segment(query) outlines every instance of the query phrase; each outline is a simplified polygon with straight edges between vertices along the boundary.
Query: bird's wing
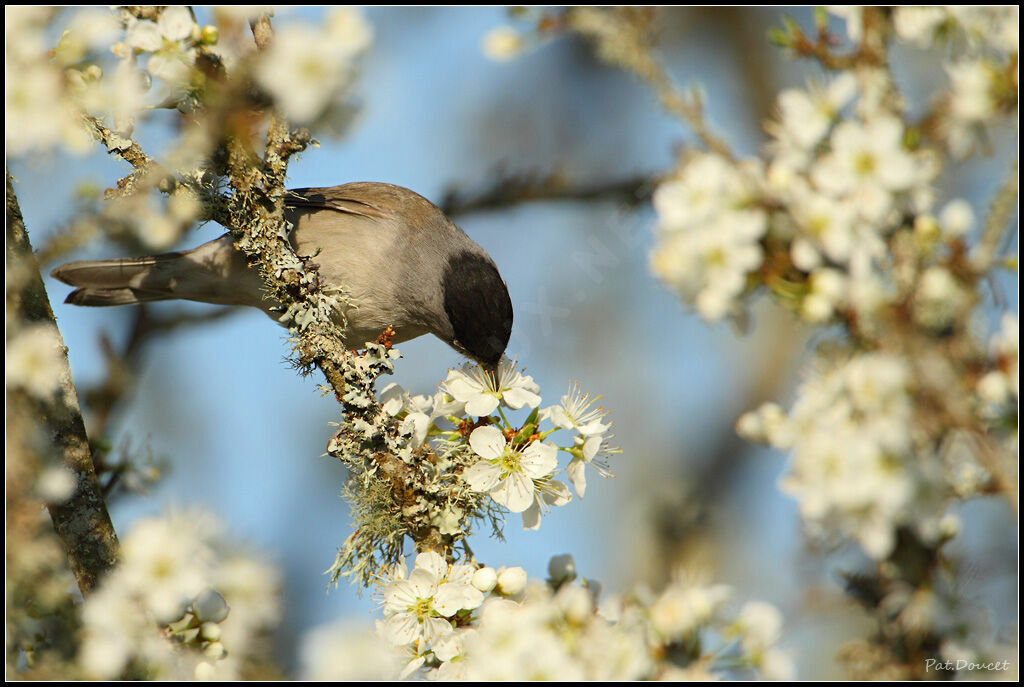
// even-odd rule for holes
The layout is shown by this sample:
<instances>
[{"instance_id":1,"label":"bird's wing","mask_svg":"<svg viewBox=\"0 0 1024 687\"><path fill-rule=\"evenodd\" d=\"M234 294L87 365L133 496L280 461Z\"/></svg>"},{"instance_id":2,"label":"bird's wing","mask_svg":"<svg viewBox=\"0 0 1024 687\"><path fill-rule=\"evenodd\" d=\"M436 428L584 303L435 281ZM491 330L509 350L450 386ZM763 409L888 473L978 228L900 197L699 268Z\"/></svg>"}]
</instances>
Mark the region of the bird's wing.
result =
<instances>
[{"instance_id":1,"label":"bird's wing","mask_svg":"<svg viewBox=\"0 0 1024 687\"><path fill-rule=\"evenodd\" d=\"M377 204L365 198L361 198L357 188L351 188L354 184L341 186L318 188L304 188L288 190L285 196L285 206L290 208L327 209L347 214L360 216L373 219L383 219L389 217L388 213Z\"/></svg>"}]
</instances>

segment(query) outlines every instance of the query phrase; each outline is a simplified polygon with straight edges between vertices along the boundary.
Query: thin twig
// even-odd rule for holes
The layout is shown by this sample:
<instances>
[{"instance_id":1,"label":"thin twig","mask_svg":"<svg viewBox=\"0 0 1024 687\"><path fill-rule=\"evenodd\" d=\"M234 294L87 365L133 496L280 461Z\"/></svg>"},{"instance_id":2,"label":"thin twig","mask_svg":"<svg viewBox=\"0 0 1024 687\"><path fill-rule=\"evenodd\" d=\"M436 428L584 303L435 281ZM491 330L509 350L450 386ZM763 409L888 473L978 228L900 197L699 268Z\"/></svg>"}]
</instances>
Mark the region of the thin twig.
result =
<instances>
[{"instance_id":1,"label":"thin twig","mask_svg":"<svg viewBox=\"0 0 1024 687\"><path fill-rule=\"evenodd\" d=\"M984 274L990 269L999 256L1007 229L1011 227L1010 218L1017 208L1018 186L1018 171L1019 159L1015 158L1009 171L990 203L979 242L976 249L976 256L973 261L975 270L978 274Z\"/></svg>"}]
</instances>

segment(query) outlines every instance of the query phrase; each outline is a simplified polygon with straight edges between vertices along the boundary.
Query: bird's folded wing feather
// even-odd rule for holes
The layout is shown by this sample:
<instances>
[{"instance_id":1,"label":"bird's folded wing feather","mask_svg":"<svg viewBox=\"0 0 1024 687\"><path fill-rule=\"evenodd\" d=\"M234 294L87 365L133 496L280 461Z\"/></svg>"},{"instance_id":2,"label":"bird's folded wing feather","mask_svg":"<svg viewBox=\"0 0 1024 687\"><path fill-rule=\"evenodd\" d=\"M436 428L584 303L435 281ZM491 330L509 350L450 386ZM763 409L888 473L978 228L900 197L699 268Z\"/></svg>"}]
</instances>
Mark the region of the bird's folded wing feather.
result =
<instances>
[{"instance_id":1,"label":"bird's folded wing feather","mask_svg":"<svg viewBox=\"0 0 1024 687\"><path fill-rule=\"evenodd\" d=\"M288 190L285 196L285 206L292 208L327 209L343 213L377 219L388 218L389 214L370 198L364 197L356 183L342 186L318 188L304 188Z\"/></svg>"}]
</instances>

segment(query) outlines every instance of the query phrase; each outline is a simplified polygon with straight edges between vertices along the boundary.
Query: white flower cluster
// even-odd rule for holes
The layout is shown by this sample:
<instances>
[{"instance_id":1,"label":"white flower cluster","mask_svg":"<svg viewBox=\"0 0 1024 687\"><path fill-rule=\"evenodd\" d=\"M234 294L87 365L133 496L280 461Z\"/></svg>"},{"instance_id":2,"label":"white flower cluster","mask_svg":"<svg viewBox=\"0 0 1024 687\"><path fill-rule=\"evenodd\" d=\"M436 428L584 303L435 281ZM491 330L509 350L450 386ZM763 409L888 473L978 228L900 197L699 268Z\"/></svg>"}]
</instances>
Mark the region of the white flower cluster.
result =
<instances>
[{"instance_id":1,"label":"white flower cluster","mask_svg":"<svg viewBox=\"0 0 1024 687\"><path fill-rule=\"evenodd\" d=\"M277 599L278 576L276 570L248 555L226 551L218 525L204 512L187 512L169 516L142 519L121 542L121 559L117 567L105 577L99 589L86 597L82 607L83 634L77 662L85 675L93 679L117 679L127 675L156 679L236 679L247 656L257 655L262 649L257 641L280 617Z\"/></svg>"},{"instance_id":2,"label":"white flower cluster","mask_svg":"<svg viewBox=\"0 0 1024 687\"><path fill-rule=\"evenodd\" d=\"M5 137L7 154L17 156L61 145L76 153L86 153L91 145L91 139L79 121L75 104L66 92L64 71L61 65L47 56L48 46L43 39L43 31L55 8L39 6L5 6Z\"/></svg>"},{"instance_id":3,"label":"white flower cluster","mask_svg":"<svg viewBox=\"0 0 1024 687\"><path fill-rule=\"evenodd\" d=\"M677 176L661 184L655 192L653 202L658 215L658 243L651 257L653 271L686 300L693 303L705 318L714 321L737 311L737 299L746 291L748 275L761 265L763 252L760 242L768 227L766 211L759 201L762 197L763 173L756 162L736 165L716 154L697 154L685 163Z\"/></svg>"},{"instance_id":4,"label":"white flower cluster","mask_svg":"<svg viewBox=\"0 0 1024 687\"><path fill-rule=\"evenodd\" d=\"M196 46L200 43L201 31L189 8L184 6L169 6L160 13L156 20L140 19L128 14L125 18L125 39L113 47L114 54L129 60L137 56L147 56L146 69L150 75L161 80L170 92L188 84L197 55Z\"/></svg>"},{"instance_id":5,"label":"white flower cluster","mask_svg":"<svg viewBox=\"0 0 1024 687\"><path fill-rule=\"evenodd\" d=\"M328 10L323 23L316 27L302 23L291 23L277 31L271 47L261 55L256 70L256 79L265 91L272 95L283 113L295 124L307 124L318 118L352 81L356 59L370 48L373 37L372 28L357 8L339 7Z\"/></svg>"},{"instance_id":6,"label":"white flower cluster","mask_svg":"<svg viewBox=\"0 0 1024 687\"><path fill-rule=\"evenodd\" d=\"M659 596L643 593L625 600L612 598L598 605L599 585L593 582L578 584L572 556L556 556L550 561L548 582L530 581L521 567L496 569L466 564L448 564L435 552L419 554L410 573L402 563L377 581L385 618L377 622L377 642L349 627L318 631L305 655L307 676L328 680L409 678L470 681L578 680L706 679L715 675L749 675L751 670L768 679L790 679L793 673L787 656L775 647L781 633L781 615L773 606L758 602L748 603L737 612L727 609L732 591L722 586L703 587L675 581ZM360 657L375 656L372 670ZM342 647L359 646L359 658ZM393 648L390 654L381 650L385 643ZM339 648L347 658L338 660Z\"/></svg>"},{"instance_id":7,"label":"white flower cluster","mask_svg":"<svg viewBox=\"0 0 1024 687\"><path fill-rule=\"evenodd\" d=\"M880 264L890 253L889 241L898 228L932 213L935 193L931 185L940 171L943 152L962 158L984 139L984 129L1016 109L1016 19L1004 15L1011 12L928 8L897 9L897 34L906 37L928 32L907 24L935 22L935 31L950 33L947 24L963 27L966 36L978 39L990 30L983 50L972 50L947 65L952 90L936 106L933 131L942 146L921 145L915 138L921 133L905 124L905 106L884 71L865 67L838 72L829 82L784 90L779 94L777 118L765 126L773 138L765 160L731 160L718 153L693 153L683 158L677 170L655 190L653 202L658 218L656 244L651 257L652 270L708 321L741 314L742 298L763 285L813 323L827 322L843 310L867 316L893 297L893 288ZM923 283L938 299L954 293L957 285L937 271L927 276ZM859 42L860 12L845 12L853 42ZM966 229L943 230L946 240Z\"/></svg>"},{"instance_id":8,"label":"white flower cluster","mask_svg":"<svg viewBox=\"0 0 1024 687\"><path fill-rule=\"evenodd\" d=\"M937 515L919 506L929 480L923 462L914 460L912 373L906 362L891 354L869 353L827 364L803 384L788 414L772 402L740 418L736 427L741 435L791 452L791 462L779 485L797 500L803 517L814 532L855 538L869 555L882 560L892 552L898 526L918 527L924 540L933 540Z\"/></svg>"},{"instance_id":9,"label":"white flower cluster","mask_svg":"<svg viewBox=\"0 0 1024 687\"><path fill-rule=\"evenodd\" d=\"M929 48L941 42L967 42L966 52L946 65L951 87L947 111L939 122L951 153L958 158L966 157L985 142L984 130L1001 116L1009 113L1008 98L1013 100L1012 110L1016 110L1017 56L1019 48L1019 8L1015 6L941 6L937 7L902 7L894 10L893 23L897 36L906 42L920 48Z\"/></svg>"},{"instance_id":10,"label":"white flower cluster","mask_svg":"<svg viewBox=\"0 0 1024 687\"><path fill-rule=\"evenodd\" d=\"M45 7L7 7L5 13L6 62L6 141L9 154L20 155L61 145L80 155L90 151L93 140L82 119L86 113L108 120L119 135L131 136L136 117L152 106L173 103L183 110L194 109L211 84L196 63L203 52L234 70L233 78L253 78L295 124L307 124L323 115L353 81L356 60L372 43L372 29L357 9L345 7L328 10L324 22L317 27L295 22L279 28L270 47L256 56L250 46L220 45L220 31L216 25L200 26L188 6L170 6L153 13L142 14L126 8L111 10L92 8L76 10L55 49L49 51L44 38L57 9ZM251 7L238 12L216 11L216 21L230 24L255 12ZM183 141L198 134L187 132Z\"/></svg>"},{"instance_id":11,"label":"white flower cluster","mask_svg":"<svg viewBox=\"0 0 1024 687\"><path fill-rule=\"evenodd\" d=\"M885 288L875 266L886 254L885 238L902 222L905 211L925 211L930 201L929 183L938 170L927 154L911 152L904 147L905 128L898 117L880 110L843 120L841 115L858 93L854 76L845 73L826 85L782 91L779 98L779 119L770 129L775 139L767 169L756 161L734 163L715 153L696 154L684 163L677 176L660 185L653 198L658 217L658 242L651 257L653 270L709 321L740 313L741 298L761 282L777 292L783 289L787 262L808 275L800 311L812 322L826 321L843 305L871 311L884 297Z\"/></svg>"},{"instance_id":12,"label":"white flower cluster","mask_svg":"<svg viewBox=\"0 0 1024 687\"><path fill-rule=\"evenodd\" d=\"M606 458L618 451L607 443L610 422L605 422L605 410L593 406L596 400L573 385L559 404L541 409L538 385L506 358L492 375L473 363L452 370L435 395L409 397L394 383L382 390L380 401L384 411L403 420L401 428L415 447L433 439L433 447L442 454L469 450L468 466L458 476L473 492L486 493L496 503L514 513L521 513L524 528L537 529L547 507L568 504L572 496L566 484L556 478L560 453L569 458L564 470L577 495L582 498L586 488L586 469L588 465L604 477L610 474ZM532 411L521 424L510 423L503 409ZM550 437L561 430L570 433L563 445L556 444ZM444 419L452 428L444 430L435 423ZM547 429L542 428L543 421L554 425Z\"/></svg>"},{"instance_id":13,"label":"white flower cluster","mask_svg":"<svg viewBox=\"0 0 1024 687\"><path fill-rule=\"evenodd\" d=\"M914 7L899 7L894 10L893 21L896 33L904 41L921 48L929 48L940 41L960 37L955 34L960 34L974 47L1010 54L1018 52L1019 36L1019 6L918 6Z\"/></svg>"}]
</instances>

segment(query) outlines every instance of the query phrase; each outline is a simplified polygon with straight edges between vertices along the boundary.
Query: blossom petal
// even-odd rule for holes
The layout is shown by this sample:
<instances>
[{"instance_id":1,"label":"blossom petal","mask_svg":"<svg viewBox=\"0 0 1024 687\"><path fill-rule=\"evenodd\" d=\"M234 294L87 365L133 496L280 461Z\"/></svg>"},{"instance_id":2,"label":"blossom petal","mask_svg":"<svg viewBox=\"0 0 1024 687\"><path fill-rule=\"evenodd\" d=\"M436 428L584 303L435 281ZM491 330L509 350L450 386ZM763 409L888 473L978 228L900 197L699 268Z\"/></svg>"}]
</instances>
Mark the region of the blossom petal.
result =
<instances>
[{"instance_id":1,"label":"blossom petal","mask_svg":"<svg viewBox=\"0 0 1024 687\"><path fill-rule=\"evenodd\" d=\"M490 492L491 497L498 503L506 507L512 512L521 512L527 509L533 501L534 486L531 479L520 473L512 472L495 487Z\"/></svg>"},{"instance_id":2,"label":"blossom petal","mask_svg":"<svg viewBox=\"0 0 1024 687\"><path fill-rule=\"evenodd\" d=\"M501 457L504 452L506 445L506 441L500 430L494 426L489 425L476 428L470 435L469 442L470 446L476 454L487 460L493 460Z\"/></svg>"},{"instance_id":3,"label":"blossom petal","mask_svg":"<svg viewBox=\"0 0 1024 687\"><path fill-rule=\"evenodd\" d=\"M485 390L480 384L464 373L456 370L449 373L449 375L444 384L445 389L456 401L465 402L480 394Z\"/></svg>"},{"instance_id":4,"label":"blossom petal","mask_svg":"<svg viewBox=\"0 0 1024 687\"><path fill-rule=\"evenodd\" d=\"M476 491L483 492L489 491L497 485L501 477L502 471L500 467L486 460L482 460L462 472L462 479L467 482L472 489Z\"/></svg>"},{"instance_id":5,"label":"blossom petal","mask_svg":"<svg viewBox=\"0 0 1024 687\"><path fill-rule=\"evenodd\" d=\"M407 580L400 580L393 585L387 597L385 604L385 614L395 614L404 612L417 601L419 597L417 588Z\"/></svg>"},{"instance_id":6,"label":"blossom petal","mask_svg":"<svg viewBox=\"0 0 1024 687\"><path fill-rule=\"evenodd\" d=\"M410 585L417 598L422 599L431 597L435 591L439 580L437 576L431 571L422 568L418 568L413 570L408 579L403 583Z\"/></svg>"},{"instance_id":7,"label":"blossom petal","mask_svg":"<svg viewBox=\"0 0 1024 687\"><path fill-rule=\"evenodd\" d=\"M418 570L424 570L431 573L435 579L439 581L444 578L448 566L444 559L437 553L433 551L426 551L416 556L414 567Z\"/></svg>"},{"instance_id":8,"label":"blossom petal","mask_svg":"<svg viewBox=\"0 0 1024 687\"><path fill-rule=\"evenodd\" d=\"M445 583L440 586L434 597L433 607L437 612L446 617L450 617L460 610L477 608L483 601L483 596L481 592L468 584L456 583Z\"/></svg>"},{"instance_id":9,"label":"blossom petal","mask_svg":"<svg viewBox=\"0 0 1024 687\"><path fill-rule=\"evenodd\" d=\"M422 626L422 632L425 640L430 641L450 634L453 630L451 623L447 620L443 618L430 617L424 619Z\"/></svg>"},{"instance_id":10,"label":"blossom petal","mask_svg":"<svg viewBox=\"0 0 1024 687\"><path fill-rule=\"evenodd\" d=\"M516 410L520 409L525 405L533 408L539 405L541 398L538 394L522 386L518 386L502 392L502 399L509 408Z\"/></svg>"},{"instance_id":11,"label":"blossom petal","mask_svg":"<svg viewBox=\"0 0 1024 687\"><path fill-rule=\"evenodd\" d=\"M582 499L586 488L585 465L583 460L573 459L566 468L566 473L577 495Z\"/></svg>"},{"instance_id":12,"label":"blossom petal","mask_svg":"<svg viewBox=\"0 0 1024 687\"><path fill-rule=\"evenodd\" d=\"M388 618L383 625L385 639L395 645L403 645L408 644L416 640L419 634L419 624L414 614L410 613L401 613Z\"/></svg>"},{"instance_id":13,"label":"blossom petal","mask_svg":"<svg viewBox=\"0 0 1024 687\"><path fill-rule=\"evenodd\" d=\"M490 393L481 393L466 400L465 412L469 415L476 417L484 417L489 415L498 407L499 403L498 398Z\"/></svg>"},{"instance_id":14,"label":"blossom petal","mask_svg":"<svg viewBox=\"0 0 1024 687\"><path fill-rule=\"evenodd\" d=\"M558 480L549 480L546 487L542 493L542 497L545 503L552 506L561 506L566 504L573 498L568 488L564 483Z\"/></svg>"},{"instance_id":15,"label":"blossom petal","mask_svg":"<svg viewBox=\"0 0 1024 687\"><path fill-rule=\"evenodd\" d=\"M524 473L530 478L540 478L551 474L557 466L557 448L549 444L539 441L535 441L522 451L520 464Z\"/></svg>"},{"instance_id":16,"label":"blossom petal","mask_svg":"<svg viewBox=\"0 0 1024 687\"><path fill-rule=\"evenodd\" d=\"M588 438L583 444L582 451L584 461L590 463L598 453L603 441L603 436L593 436Z\"/></svg>"},{"instance_id":17,"label":"blossom petal","mask_svg":"<svg viewBox=\"0 0 1024 687\"><path fill-rule=\"evenodd\" d=\"M529 508L521 513L523 529L528 530L537 530L540 526L542 518L542 510L539 496L535 495L532 503Z\"/></svg>"}]
</instances>

